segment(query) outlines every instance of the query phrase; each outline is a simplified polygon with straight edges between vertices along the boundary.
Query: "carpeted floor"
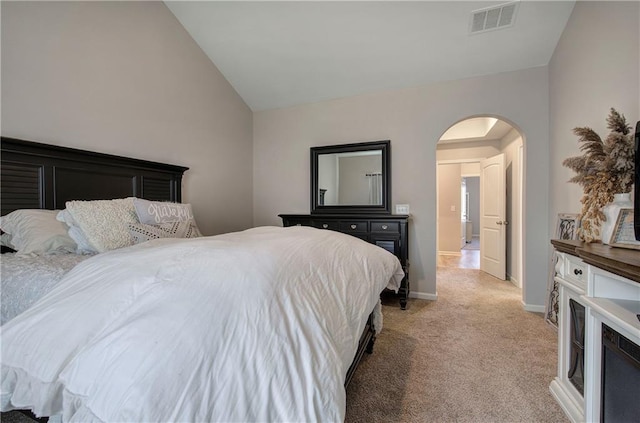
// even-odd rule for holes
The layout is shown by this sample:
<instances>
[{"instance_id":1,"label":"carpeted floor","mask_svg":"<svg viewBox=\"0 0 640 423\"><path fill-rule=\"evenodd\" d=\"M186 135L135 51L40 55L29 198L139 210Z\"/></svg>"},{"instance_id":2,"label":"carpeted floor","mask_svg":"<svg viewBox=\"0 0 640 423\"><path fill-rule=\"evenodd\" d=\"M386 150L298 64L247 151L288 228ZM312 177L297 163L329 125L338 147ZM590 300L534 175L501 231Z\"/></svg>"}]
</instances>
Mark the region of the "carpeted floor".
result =
<instances>
[{"instance_id":1,"label":"carpeted floor","mask_svg":"<svg viewBox=\"0 0 640 423\"><path fill-rule=\"evenodd\" d=\"M10 411L12 412L0 413L0 423L37 423L37 420L32 419L24 415L17 411Z\"/></svg>"},{"instance_id":2,"label":"carpeted floor","mask_svg":"<svg viewBox=\"0 0 640 423\"><path fill-rule=\"evenodd\" d=\"M549 392L548 387L556 372L557 334L553 328L544 322L542 314L525 312L522 307L520 291L510 283L498 280L478 270L438 267L438 301L410 300L407 311L402 311L394 302L384 306L384 329L377 339L373 354L364 357L347 391L347 422L477 422L488 423L509 422L565 422L569 421Z\"/></svg>"}]
</instances>

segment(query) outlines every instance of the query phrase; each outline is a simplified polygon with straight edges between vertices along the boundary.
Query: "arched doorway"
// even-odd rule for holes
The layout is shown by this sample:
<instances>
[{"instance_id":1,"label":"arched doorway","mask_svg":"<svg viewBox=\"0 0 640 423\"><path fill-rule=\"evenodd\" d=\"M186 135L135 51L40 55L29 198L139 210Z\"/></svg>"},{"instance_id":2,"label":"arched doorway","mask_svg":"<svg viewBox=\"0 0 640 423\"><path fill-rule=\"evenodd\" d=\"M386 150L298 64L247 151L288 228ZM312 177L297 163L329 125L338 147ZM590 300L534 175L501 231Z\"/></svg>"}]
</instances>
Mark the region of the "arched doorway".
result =
<instances>
[{"instance_id":1,"label":"arched doorway","mask_svg":"<svg viewBox=\"0 0 640 423\"><path fill-rule=\"evenodd\" d=\"M453 124L444 132L436 146L437 180L437 230L437 266L480 269L485 258L489 248L493 239L489 236L482 237L483 225L479 211L473 212L479 207L481 191L479 181L482 171L482 164L487 158L504 155L504 219L496 222L504 237L503 257L497 257L504 261L504 277L522 289L523 275L523 221L524 157L524 136L514 125L502 117L477 115L465 118Z\"/></svg>"}]
</instances>

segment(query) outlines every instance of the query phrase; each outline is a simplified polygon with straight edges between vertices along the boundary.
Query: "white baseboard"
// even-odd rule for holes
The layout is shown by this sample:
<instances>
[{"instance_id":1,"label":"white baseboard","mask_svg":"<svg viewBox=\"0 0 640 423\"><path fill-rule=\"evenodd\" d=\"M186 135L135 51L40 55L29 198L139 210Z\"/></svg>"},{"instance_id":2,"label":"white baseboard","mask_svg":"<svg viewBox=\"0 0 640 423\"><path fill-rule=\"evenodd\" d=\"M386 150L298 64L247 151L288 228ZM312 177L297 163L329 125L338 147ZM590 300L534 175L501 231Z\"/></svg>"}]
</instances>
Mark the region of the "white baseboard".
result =
<instances>
[{"instance_id":1,"label":"white baseboard","mask_svg":"<svg viewBox=\"0 0 640 423\"><path fill-rule=\"evenodd\" d=\"M545 313L545 306L543 305L533 305L522 302L524 310L529 312L544 313Z\"/></svg>"},{"instance_id":2,"label":"white baseboard","mask_svg":"<svg viewBox=\"0 0 640 423\"><path fill-rule=\"evenodd\" d=\"M413 298L427 300L433 300L433 301L437 300L437 294L433 294L420 292L411 291L409 294L409 298Z\"/></svg>"},{"instance_id":3,"label":"white baseboard","mask_svg":"<svg viewBox=\"0 0 640 423\"><path fill-rule=\"evenodd\" d=\"M557 376L551 383L549 389L552 395L566 415L570 419L572 423L584 422L584 412L583 405L576 402L566 391Z\"/></svg>"},{"instance_id":4,"label":"white baseboard","mask_svg":"<svg viewBox=\"0 0 640 423\"><path fill-rule=\"evenodd\" d=\"M515 278L510 275L508 275L508 279L511 283L517 287L517 288L522 289L522 287L519 281Z\"/></svg>"},{"instance_id":5,"label":"white baseboard","mask_svg":"<svg viewBox=\"0 0 640 423\"><path fill-rule=\"evenodd\" d=\"M455 256L461 256L461 252L459 251L438 251L438 254L442 255Z\"/></svg>"}]
</instances>

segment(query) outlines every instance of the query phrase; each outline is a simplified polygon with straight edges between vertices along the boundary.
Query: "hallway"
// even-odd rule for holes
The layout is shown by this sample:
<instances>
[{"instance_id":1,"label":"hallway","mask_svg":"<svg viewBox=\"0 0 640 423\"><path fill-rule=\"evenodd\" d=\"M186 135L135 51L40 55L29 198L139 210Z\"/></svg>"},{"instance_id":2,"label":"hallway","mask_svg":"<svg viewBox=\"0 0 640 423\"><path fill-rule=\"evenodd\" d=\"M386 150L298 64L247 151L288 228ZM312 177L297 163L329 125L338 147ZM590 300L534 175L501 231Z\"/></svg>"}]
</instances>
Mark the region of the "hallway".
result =
<instances>
[{"instance_id":1,"label":"hallway","mask_svg":"<svg viewBox=\"0 0 640 423\"><path fill-rule=\"evenodd\" d=\"M439 267L453 268L466 269L480 269L480 250L465 249L460 250L461 256L448 255L438 254L437 265Z\"/></svg>"}]
</instances>

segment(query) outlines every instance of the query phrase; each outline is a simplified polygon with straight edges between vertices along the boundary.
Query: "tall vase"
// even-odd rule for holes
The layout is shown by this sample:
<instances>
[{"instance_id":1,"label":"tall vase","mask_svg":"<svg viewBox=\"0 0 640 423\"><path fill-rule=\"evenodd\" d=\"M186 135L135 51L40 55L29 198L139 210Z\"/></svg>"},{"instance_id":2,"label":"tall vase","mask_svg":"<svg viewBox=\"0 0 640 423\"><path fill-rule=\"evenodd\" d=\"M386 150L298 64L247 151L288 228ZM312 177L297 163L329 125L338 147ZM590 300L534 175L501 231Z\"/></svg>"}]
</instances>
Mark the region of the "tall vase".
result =
<instances>
[{"instance_id":1,"label":"tall vase","mask_svg":"<svg viewBox=\"0 0 640 423\"><path fill-rule=\"evenodd\" d=\"M613 202L608 204L601 209L606 218L601 227L601 239L603 244L609 244L619 212L623 208L633 208L633 203L631 199L631 193L621 193L617 194L614 194L614 198Z\"/></svg>"}]
</instances>

